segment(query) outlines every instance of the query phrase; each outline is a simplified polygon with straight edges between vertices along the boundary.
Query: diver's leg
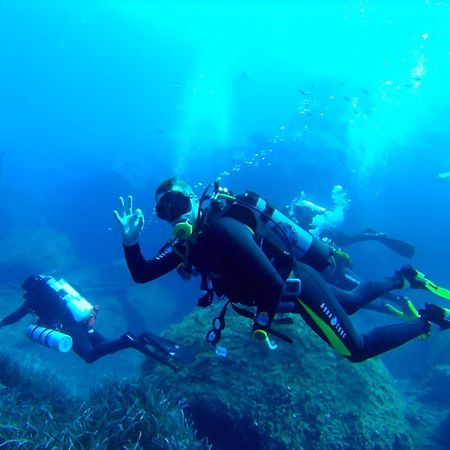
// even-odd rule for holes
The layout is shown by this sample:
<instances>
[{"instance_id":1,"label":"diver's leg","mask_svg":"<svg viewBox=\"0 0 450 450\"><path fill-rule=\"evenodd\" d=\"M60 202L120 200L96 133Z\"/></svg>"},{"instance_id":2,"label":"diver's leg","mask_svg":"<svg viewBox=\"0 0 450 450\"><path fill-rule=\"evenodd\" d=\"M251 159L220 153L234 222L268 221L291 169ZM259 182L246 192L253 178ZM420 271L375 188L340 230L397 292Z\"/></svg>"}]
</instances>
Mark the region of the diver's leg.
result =
<instances>
[{"instance_id":1,"label":"diver's leg","mask_svg":"<svg viewBox=\"0 0 450 450\"><path fill-rule=\"evenodd\" d=\"M330 284L344 290L351 290L358 286L362 281L359 276L355 274L352 270L347 267L338 267L334 268L329 267L325 271L321 272L322 277Z\"/></svg>"},{"instance_id":2,"label":"diver's leg","mask_svg":"<svg viewBox=\"0 0 450 450\"><path fill-rule=\"evenodd\" d=\"M304 264L297 264L295 268L295 275L302 280L302 289L298 303L298 312L309 326L323 339L337 351L348 359L354 362L362 361L399 346L420 335L429 332L430 326L426 320L418 319L404 323L385 327L378 327L365 334L359 334L355 329L344 309L334 295L330 287L315 270Z\"/></svg>"},{"instance_id":3,"label":"diver's leg","mask_svg":"<svg viewBox=\"0 0 450 450\"><path fill-rule=\"evenodd\" d=\"M402 277L397 274L377 280L372 280L360 283L357 287L350 291L344 290L331 285L331 289L347 314L351 315L375 299L382 296L388 292L395 289L401 289L404 285L404 281Z\"/></svg>"},{"instance_id":4,"label":"diver's leg","mask_svg":"<svg viewBox=\"0 0 450 450\"><path fill-rule=\"evenodd\" d=\"M109 340L103 338L100 333L97 332L89 334L83 329L84 333L79 333L74 337L73 335L73 349L75 353L88 363L94 362L105 355L112 354L133 346L133 341L126 333L117 339ZM93 341L98 343L94 346L92 345Z\"/></svg>"},{"instance_id":5,"label":"diver's leg","mask_svg":"<svg viewBox=\"0 0 450 450\"><path fill-rule=\"evenodd\" d=\"M91 332L88 332L88 337L92 347L94 347L98 345L107 340L101 333L96 330L93 330L92 328Z\"/></svg>"},{"instance_id":6,"label":"diver's leg","mask_svg":"<svg viewBox=\"0 0 450 450\"><path fill-rule=\"evenodd\" d=\"M397 324L373 328L369 332L362 335L364 343L360 351L347 358L351 361L356 362L360 362L370 358L381 354L398 347L415 338L423 334L429 333L431 328L430 324L426 319L418 318L413 320Z\"/></svg>"},{"instance_id":7,"label":"diver's leg","mask_svg":"<svg viewBox=\"0 0 450 450\"><path fill-rule=\"evenodd\" d=\"M340 247L346 247L358 242L369 241L376 241L381 243L397 254L410 258L414 256L415 252L415 247L407 242L397 239L389 237L383 233L380 233L370 229L366 229L361 233L352 234L352 235L345 233L338 229L333 229L325 230L327 231L323 234L328 237Z\"/></svg>"},{"instance_id":8,"label":"diver's leg","mask_svg":"<svg viewBox=\"0 0 450 450\"><path fill-rule=\"evenodd\" d=\"M359 241L359 235L352 235L348 234L337 228L328 228L324 231L323 236L329 238L339 247L345 247Z\"/></svg>"}]
</instances>

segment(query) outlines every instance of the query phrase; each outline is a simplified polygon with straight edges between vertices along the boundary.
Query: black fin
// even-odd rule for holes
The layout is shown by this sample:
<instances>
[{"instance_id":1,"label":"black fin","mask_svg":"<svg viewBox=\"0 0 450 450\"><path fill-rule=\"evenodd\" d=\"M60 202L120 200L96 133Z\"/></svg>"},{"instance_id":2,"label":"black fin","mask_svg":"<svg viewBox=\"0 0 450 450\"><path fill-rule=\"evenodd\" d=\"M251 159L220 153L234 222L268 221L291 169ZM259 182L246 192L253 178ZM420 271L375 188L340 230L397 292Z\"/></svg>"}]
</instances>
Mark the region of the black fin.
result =
<instances>
[{"instance_id":1,"label":"black fin","mask_svg":"<svg viewBox=\"0 0 450 450\"><path fill-rule=\"evenodd\" d=\"M368 240L375 240L383 244L396 253L402 256L410 258L414 257L415 251L415 247L408 243L404 241L397 239L391 238L382 233L379 233L369 228L366 228L363 233L367 236Z\"/></svg>"},{"instance_id":2,"label":"black fin","mask_svg":"<svg viewBox=\"0 0 450 450\"><path fill-rule=\"evenodd\" d=\"M175 366L168 360L166 356L162 356L154 352L150 351L144 343L139 341L135 341L133 344L133 347L142 353L151 358L169 367L174 371L178 371L179 369Z\"/></svg>"},{"instance_id":3,"label":"black fin","mask_svg":"<svg viewBox=\"0 0 450 450\"><path fill-rule=\"evenodd\" d=\"M139 336L139 340L144 344L151 345L161 352L165 354L166 356L185 363L190 364L195 360L195 356L192 351L177 344L169 340L148 331L146 331Z\"/></svg>"}]
</instances>

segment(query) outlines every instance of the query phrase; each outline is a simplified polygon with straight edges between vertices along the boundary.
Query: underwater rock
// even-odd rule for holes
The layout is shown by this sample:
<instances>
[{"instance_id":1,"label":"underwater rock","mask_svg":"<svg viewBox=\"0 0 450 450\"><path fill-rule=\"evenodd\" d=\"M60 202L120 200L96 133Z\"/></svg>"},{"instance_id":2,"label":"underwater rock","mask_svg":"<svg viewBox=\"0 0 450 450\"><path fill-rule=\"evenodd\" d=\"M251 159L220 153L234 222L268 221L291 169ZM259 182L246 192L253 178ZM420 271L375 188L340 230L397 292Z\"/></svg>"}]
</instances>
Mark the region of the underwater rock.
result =
<instances>
[{"instance_id":1,"label":"underwater rock","mask_svg":"<svg viewBox=\"0 0 450 450\"><path fill-rule=\"evenodd\" d=\"M440 424L435 428L434 433L431 437L435 440L432 448L435 450L442 449L449 449L448 436L448 431L450 428L450 413L447 414Z\"/></svg>"},{"instance_id":2,"label":"underwater rock","mask_svg":"<svg viewBox=\"0 0 450 450\"><path fill-rule=\"evenodd\" d=\"M443 406L448 410L450 407L450 365L439 365L435 366L429 367L428 374L417 387L417 400L425 403Z\"/></svg>"},{"instance_id":3,"label":"underwater rock","mask_svg":"<svg viewBox=\"0 0 450 450\"><path fill-rule=\"evenodd\" d=\"M219 356L203 337L210 328L211 320L221 310L217 305L212 309L196 311L166 333L166 337L193 348L197 354L196 362L176 373L147 359L142 368L144 375L150 375L154 383L186 400L187 408L201 437L208 437L214 448L223 449L366 449L409 449L414 448L409 436L409 424L405 418L402 399L398 396L391 377L379 359L354 365L338 355L311 331L300 318L295 318L295 324L276 328L294 338L294 345L278 341L278 350L272 351L250 338L251 323L230 310L226 317L227 326L218 345L225 356Z\"/></svg>"},{"instance_id":4,"label":"underwater rock","mask_svg":"<svg viewBox=\"0 0 450 450\"><path fill-rule=\"evenodd\" d=\"M0 266L23 267L32 272L38 273L58 269L65 269L75 262L75 258L72 244L67 236L58 230L46 227L29 227L18 228L16 227L9 230L3 237L0 242L2 250L0 257Z\"/></svg>"}]
</instances>

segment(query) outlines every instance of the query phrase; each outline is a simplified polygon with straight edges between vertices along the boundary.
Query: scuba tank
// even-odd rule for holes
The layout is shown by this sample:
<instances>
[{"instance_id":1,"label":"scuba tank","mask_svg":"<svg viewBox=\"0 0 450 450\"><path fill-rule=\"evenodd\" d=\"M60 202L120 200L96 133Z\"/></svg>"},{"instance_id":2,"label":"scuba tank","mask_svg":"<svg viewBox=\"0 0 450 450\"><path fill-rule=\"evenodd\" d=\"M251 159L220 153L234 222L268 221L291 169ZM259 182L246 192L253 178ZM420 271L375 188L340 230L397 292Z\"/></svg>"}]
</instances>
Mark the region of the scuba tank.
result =
<instances>
[{"instance_id":1,"label":"scuba tank","mask_svg":"<svg viewBox=\"0 0 450 450\"><path fill-rule=\"evenodd\" d=\"M259 213L262 221L266 223L269 228L282 238L287 239L292 247L293 255L297 260L302 260L311 247L313 240L313 236L294 222L289 218L278 210L274 208L264 199L257 194L247 190L243 195L237 197L237 201L246 204Z\"/></svg>"},{"instance_id":2,"label":"scuba tank","mask_svg":"<svg viewBox=\"0 0 450 450\"><path fill-rule=\"evenodd\" d=\"M249 226L248 218L237 210L232 208L236 205L240 205L254 212L259 221L262 226L257 227L256 232L261 231L266 225L290 250L292 259L308 264L320 272L326 269L331 263L331 258L334 252L333 248L310 233L301 227L280 211L269 204L264 198L253 192L247 191L243 194L235 196L225 188L220 187L217 181L213 185L213 194L207 195L207 189L200 200L201 204L204 200L209 199L211 203L212 216L220 210L224 211L223 215L229 215ZM205 221L208 221L208 214L205 214Z\"/></svg>"},{"instance_id":3,"label":"scuba tank","mask_svg":"<svg viewBox=\"0 0 450 450\"><path fill-rule=\"evenodd\" d=\"M258 213L261 221L283 240L288 244L292 252L293 259L308 264L320 272L326 269L331 263L331 258L333 254L333 248L310 233L301 227L280 211L271 206L266 200L254 192L246 191L244 194L237 197L237 202L247 206Z\"/></svg>"},{"instance_id":4,"label":"scuba tank","mask_svg":"<svg viewBox=\"0 0 450 450\"><path fill-rule=\"evenodd\" d=\"M73 317L75 321L79 322L88 319L93 315L95 308L67 282L63 279L56 280L55 278L49 276L42 278L50 288L56 292L56 293L66 305Z\"/></svg>"},{"instance_id":5,"label":"scuba tank","mask_svg":"<svg viewBox=\"0 0 450 450\"><path fill-rule=\"evenodd\" d=\"M29 339L42 345L47 347L52 348L64 353L69 351L72 347L73 342L71 336L52 329L47 328L34 324L30 324L26 330L26 335Z\"/></svg>"}]
</instances>

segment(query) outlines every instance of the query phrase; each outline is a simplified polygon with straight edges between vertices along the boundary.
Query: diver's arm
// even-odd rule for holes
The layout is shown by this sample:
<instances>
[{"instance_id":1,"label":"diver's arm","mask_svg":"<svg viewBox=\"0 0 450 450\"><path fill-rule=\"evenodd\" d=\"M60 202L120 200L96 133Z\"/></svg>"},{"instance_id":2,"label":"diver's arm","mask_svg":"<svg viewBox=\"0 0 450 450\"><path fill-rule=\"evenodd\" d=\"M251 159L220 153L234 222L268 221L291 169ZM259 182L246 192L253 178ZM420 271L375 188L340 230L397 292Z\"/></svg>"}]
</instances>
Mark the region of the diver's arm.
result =
<instances>
[{"instance_id":1,"label":"diver's arm","mask_svg":"<svg viewBox=\"0 0 450 450\"><path fill-rule=\"evenodd\" d=\"M127 265L133 280L137 283L145 283L153 280L173 270L182 262L182 258L170 247L153 258L147 261L142 254L139 244L133 245L123 245Z\"/></svg>"},{"instance_id":2,"label":"diver's arm","mask_svg":"<svg viewBox=\"0 0 450 450\"><path fill-rule=\"evenodd\" d=\"M30 306L29 304L26 300L20 307L10 314L2 319L1 318L0 325L1 326L10 325L15 323L21 319L27 314L30 312Z\"/></svg>"}]
</instances>

